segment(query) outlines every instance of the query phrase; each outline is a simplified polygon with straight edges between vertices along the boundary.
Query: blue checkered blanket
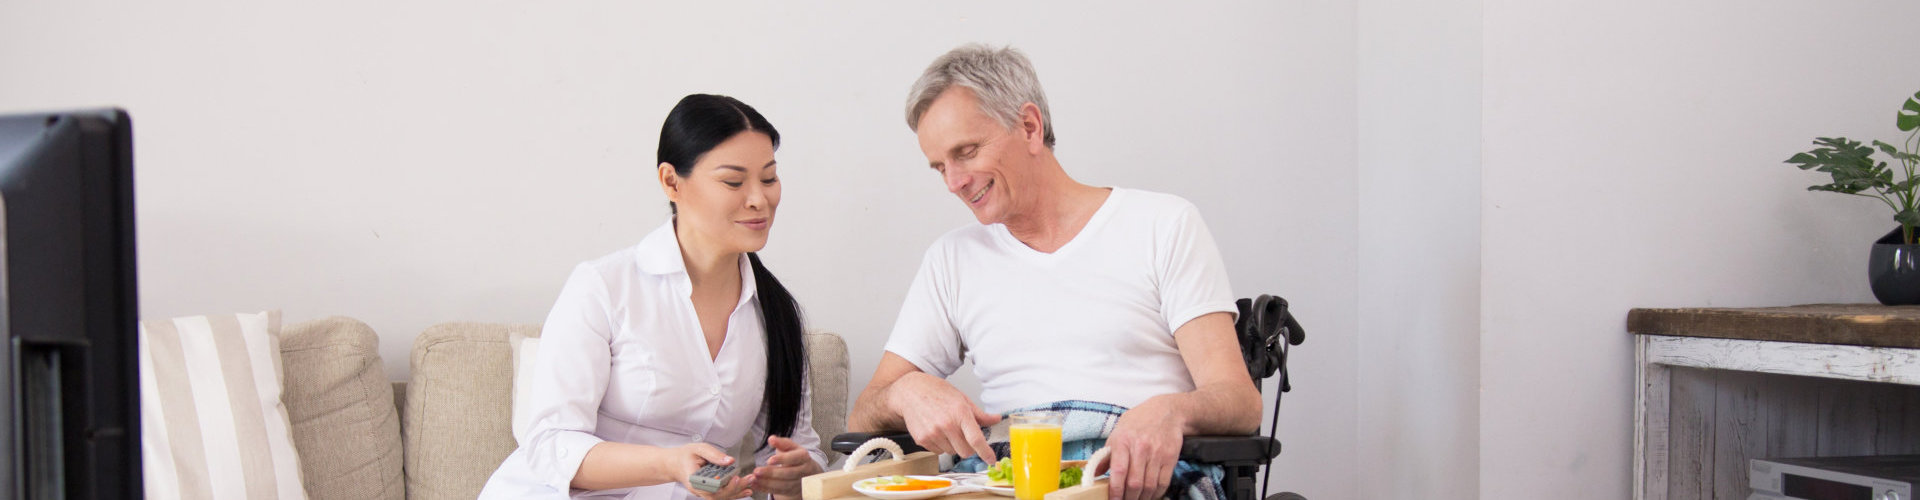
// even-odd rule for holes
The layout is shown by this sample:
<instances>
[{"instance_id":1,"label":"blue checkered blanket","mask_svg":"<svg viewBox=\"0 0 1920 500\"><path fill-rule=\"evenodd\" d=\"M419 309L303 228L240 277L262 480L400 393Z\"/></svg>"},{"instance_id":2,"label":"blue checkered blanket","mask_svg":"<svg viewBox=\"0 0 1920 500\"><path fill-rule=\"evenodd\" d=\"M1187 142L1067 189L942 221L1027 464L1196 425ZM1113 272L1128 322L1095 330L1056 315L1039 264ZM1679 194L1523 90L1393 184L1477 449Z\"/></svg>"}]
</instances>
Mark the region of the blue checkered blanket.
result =
<instances>
[{"instance_id":1,"label":"blue checkered blanket","mask_svg":"<svg viewBox=\"0 0 1920 500\"><path fill-rule=\"evenodd\" d=\"M1057 411L1064 412L1062 460L1084 460L1103 446L1126 408L1105 403L1071 400L1021 408L1014 411ZM1176 465L1165 497L1171 499L1184 498L1188 500L1222 500L1221 483L1225 470L1217 465L1199 465L1181 460ZM987 429L986 441L1000 459L1010 456L1009 431L1010 420L1003 415L1003 421ZM978 458L968 458L955 464L952 470L956 472L984 472L986 463ZM1095 479L1089 475L1086 480Z\"/></svg>"}]
</instances>

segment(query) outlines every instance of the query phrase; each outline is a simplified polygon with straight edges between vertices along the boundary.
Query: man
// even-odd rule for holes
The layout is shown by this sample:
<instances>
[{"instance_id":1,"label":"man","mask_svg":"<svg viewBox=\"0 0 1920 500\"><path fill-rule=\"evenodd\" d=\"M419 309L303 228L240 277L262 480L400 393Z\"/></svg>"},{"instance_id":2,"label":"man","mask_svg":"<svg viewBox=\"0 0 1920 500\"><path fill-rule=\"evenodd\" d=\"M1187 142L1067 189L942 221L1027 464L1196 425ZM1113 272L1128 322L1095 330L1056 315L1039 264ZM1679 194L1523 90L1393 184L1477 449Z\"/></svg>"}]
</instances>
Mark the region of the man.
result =
<instances>
[{"instance_id":1,"label":"man","mask_svg":"<svg viewBox=\"0 0 1920 500\"><path fill-rule=\"evenodd\" d=\"M1019 51L971 45L958 48L937 59L915 84L909 98L907 120L932 168L979 222L947 233L929 249L903 306L879 366L848 419L855 431L908 430L920 445L937 452L994 459L980 427L997 423L1002 412L1066 400L1090 401L1126 407L1108 437L1111 499L1156 499L1166 494L1184 435L1250 434L1258 429L1260 398L1240 357L1233 324L1235 307L1219 252L1193 204L1175 196L1129 189L1088 186L1069 177L1053 154L1054 135L1045 97L1031 64ZM983 410L945 379L970 355L981 383Z\"/></svg>"}]
</instances>

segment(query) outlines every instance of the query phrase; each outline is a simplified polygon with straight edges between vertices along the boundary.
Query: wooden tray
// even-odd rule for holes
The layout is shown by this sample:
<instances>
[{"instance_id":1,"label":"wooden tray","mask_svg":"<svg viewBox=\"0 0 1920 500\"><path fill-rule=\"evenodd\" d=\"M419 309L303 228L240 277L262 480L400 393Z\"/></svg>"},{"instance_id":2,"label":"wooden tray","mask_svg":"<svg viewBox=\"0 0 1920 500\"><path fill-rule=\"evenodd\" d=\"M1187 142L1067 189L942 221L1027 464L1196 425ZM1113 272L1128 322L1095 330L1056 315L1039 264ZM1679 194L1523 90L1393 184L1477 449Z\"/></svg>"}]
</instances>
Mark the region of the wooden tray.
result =
<instances>
[{"instance_id":1,"label":"wooden tray","mask_svg":"<svg viewBox=\"0 0 1920 500\"><path fill-rule=\"evenodd\" d=\"M825 472L802 478L802 500L872 500L853 489L853 483L869 478L894 475L939 475L939 456L931 452L922 451L908 455L901 460L891 460L859 465L850 471L840 470ZM1107 500L1107 480L1102 478L1089 483L1045 494L1045 500ZM983 490L939 496L935 500L1013 500L1013 497L1006 497Z\"/></svg>"}]
</instances>

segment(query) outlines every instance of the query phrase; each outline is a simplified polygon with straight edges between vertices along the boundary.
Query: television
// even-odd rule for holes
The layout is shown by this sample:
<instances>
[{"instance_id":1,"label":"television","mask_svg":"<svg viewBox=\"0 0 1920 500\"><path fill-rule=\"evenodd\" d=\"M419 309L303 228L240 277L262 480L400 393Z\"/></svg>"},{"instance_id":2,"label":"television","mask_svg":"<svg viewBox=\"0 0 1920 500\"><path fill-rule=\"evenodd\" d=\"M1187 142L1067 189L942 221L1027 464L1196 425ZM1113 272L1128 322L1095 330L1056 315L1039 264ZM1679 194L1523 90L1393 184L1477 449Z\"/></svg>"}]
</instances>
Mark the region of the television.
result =
<instances>
[{"instance_id":1,"label":"television","mask_svg":"<svg viewBox=\"0 0 1920 500\"><path fill-rule=\"evenodd\" d=\"M125 110L108 110L0 115L0 263L0 337L6 344L0 359L0 384L9 389L0 402L0 497L28 499L53 498L136 498L142 494L139 424L137 316L131 122Z\"/></svg>"}]
</instances>

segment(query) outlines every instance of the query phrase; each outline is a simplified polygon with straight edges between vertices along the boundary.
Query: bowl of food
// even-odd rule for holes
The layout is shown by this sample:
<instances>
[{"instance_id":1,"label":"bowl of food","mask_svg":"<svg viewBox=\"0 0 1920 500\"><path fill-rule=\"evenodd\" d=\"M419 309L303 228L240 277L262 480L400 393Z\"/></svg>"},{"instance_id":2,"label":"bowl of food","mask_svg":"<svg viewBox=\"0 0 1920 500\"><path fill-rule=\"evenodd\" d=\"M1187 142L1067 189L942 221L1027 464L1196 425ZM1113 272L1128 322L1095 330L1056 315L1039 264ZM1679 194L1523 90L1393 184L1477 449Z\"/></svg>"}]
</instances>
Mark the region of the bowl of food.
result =
<instances>
[{"instance_id":1,"label":"bowl of food","mask_svg":"<svg viewBox=\"0 0 1920 500\"><path fill-rule=\"evenodd\" d=\"M910 475L912 476L894 475L864 479L853 483L853 489L866 496L882 500L920 500L939 496L954 486L954 480L935 476Z\"/></svg>"}]
</instances>

